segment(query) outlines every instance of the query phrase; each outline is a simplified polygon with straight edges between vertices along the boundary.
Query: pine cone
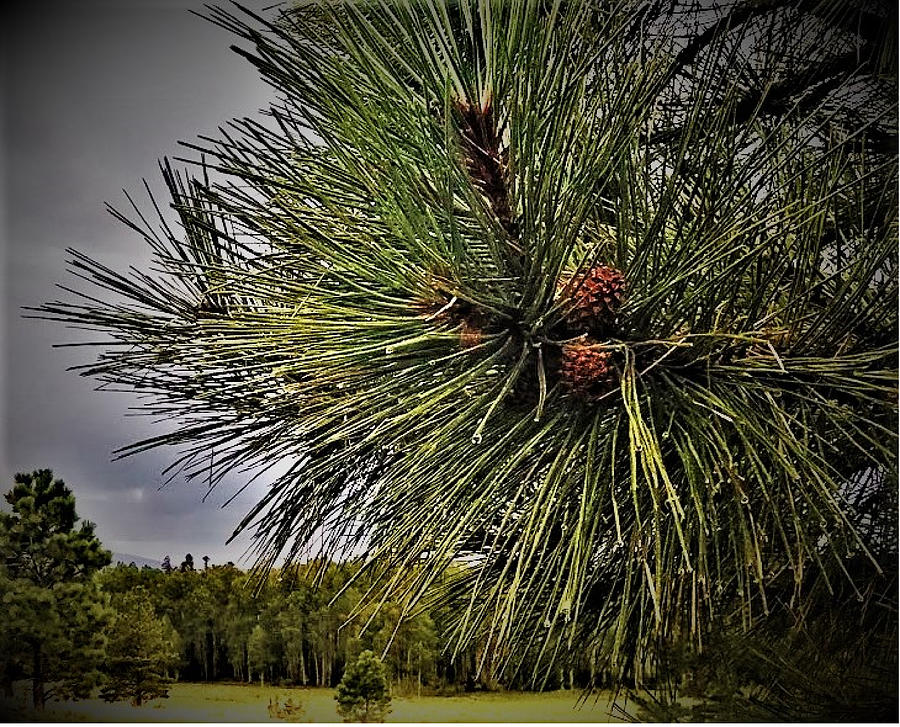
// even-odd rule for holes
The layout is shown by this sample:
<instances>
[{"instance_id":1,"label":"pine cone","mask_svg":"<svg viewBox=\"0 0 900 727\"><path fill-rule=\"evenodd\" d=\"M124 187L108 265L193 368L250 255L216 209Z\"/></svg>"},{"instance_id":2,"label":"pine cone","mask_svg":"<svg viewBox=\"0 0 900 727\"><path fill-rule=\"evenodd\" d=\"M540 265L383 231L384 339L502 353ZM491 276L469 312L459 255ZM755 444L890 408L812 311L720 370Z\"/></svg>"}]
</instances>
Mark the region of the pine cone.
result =
<instances>
[{"instance_id":1,"label":"pine cone","mask_svg":"<svg viewBox=\"0 0 900 727\"><path fill-rule=\"evenodd\" d=\"M574 276L564 285L562 295L570 300L570 305L565 315L570 325L581 330L591 330L611 325L624 298L626 286L625 277L621 271L611 266L597 265L583 274Z\"/></svg>"},{"instance_id":2,"label":"pine cone","mask_svg":"<svg viewBox=\"0 0 900 727\"><path fill-rule=\"evenodd\" d=\"M590 400L596 399L610 390L615 372L613 365L611 352L596 349L592 347L590 339L584 343L565 344L562 348L560 367L562 381L574 395Z\"/></svg>"}]
</instances>

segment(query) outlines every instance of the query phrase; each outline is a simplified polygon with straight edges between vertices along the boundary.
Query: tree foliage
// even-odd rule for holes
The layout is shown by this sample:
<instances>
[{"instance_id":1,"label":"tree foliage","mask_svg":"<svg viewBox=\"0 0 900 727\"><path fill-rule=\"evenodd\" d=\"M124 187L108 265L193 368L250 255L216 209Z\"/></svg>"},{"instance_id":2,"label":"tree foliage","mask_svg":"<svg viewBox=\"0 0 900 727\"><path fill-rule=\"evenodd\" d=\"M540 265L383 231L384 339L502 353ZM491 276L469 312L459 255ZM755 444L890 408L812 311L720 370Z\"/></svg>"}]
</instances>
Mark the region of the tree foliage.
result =
<instances>
[{"instance_id":1,"label":"tree foliage","mask_svg":"<svg viewBox=\"0 0 900 727\"><path fill-rule=\"evenodd\" d=\"M638 706L636 714L640 721L663 722L827 722L896 722L898 715L898 653L896 616L888 606L889 593L877 594L863 610L849 587L830 594L823 588L813 597L829 599L828 608L810 608L805 624L770 622L744 633L724 627L712 635L702 652L688 642L670 646L662 658L663 667L654 688L629 692L628 699Z\"/></svg>"},{"instance_id":2,"label":"tree foliage","mask_svg":"<svg viewBox=\"0 0 900 727\"><path fill-rule=\"evenodd\" d=\"M366 650L360 653L356 660L349 664L340 683L338 684L335 696L338 712L343 717L345 722L353 721L364 722L383 722L390 709L390 694L382 663L372 651Z\"/></svg>"},{"instance_id":3,"label":"tree foliage","mask_svg":"<svg viewBox=\"0 0 900 727\"><path fill-rule=\"evenodd\" d=\"M42 315L108 332L113 340L83 374L156 397L148 413L177 418L177 428L129 449L180 444L185 472L217 481L230 469L291 463L241 525L256 524L262 566L318 547L332 557L359 552L375 577L367 601L394 595L408 614L454 561L467 564L442 581L445 600L466 603L454 635L458 647L484 639L481 668L518 669L514 654L588 648L614 677L640 679L660 658L660 642L685 637L699 646L714 627L747 629L781 611L801 615L814 584L839 578L866 602L885 565L875 552L897 538L888 504L896 486L897 198L893 31L878 3L862 10L843 2L739 2L710 9L695 3L494 2L418 0L400 5L376 1L303 5L270 21L246 11L211 10L210 17L250 46L241 50L278 92L267 124L246 118L191 146L207 160L196 174L162 167L178 222L117 214L153 247L161 273L118 273L78 252L72 268L105 292L42 307Z\"/></svg>"},{"instance_id":4,"label":"tree foliage","mask_svg":"<svg viewBox=\"0 0 900 727\"><path fill-rule=\"evenodd\" d=\"M166 617L158 618L147 591L139 586L122 595L114 601L115 615L109 628L105 662L106 679L100 695L107 701L130 700L133 706L140 706L147 700L167 697L169 680L167 673L177 663L180 644L178 635Z\"/></svg>"},{"instance_id":5,"label":"tree foliage","mask_svg":"<svg viewBox=\"0 0 900 727\"><path fill-rule=\"evenodd\" d=\"M266 684L335 687L346 665L362 650L370 649L382 655L389 677L398 689L407 692L461 689L471 674L468 664L474 653L468 650L454 665L441 637L452 617L442 611L403 616L402 604L391 600L352 619L351 614L360 594L351 584L356 568L310 565L289 571L273 571L262 581L232 566L213 565L201 571L182 573L120 565L100 572L98 580L117 614L120 603L149 600L160 629L174 628L179 651L177 663L168 662L167 673L183 681L227 680L248 682L262 678ZM509 682L509 686L521 686L521 682Z\"/></svg>"},{"instance_id":6,"label":"tree foliage","mask_svg":"<svg viewBox=\"0 0 900 727\"><path fill-rule=\"evenodd\" d=\"M54 479L51 470L15 474L15 485L5 496L12 512L0 512L0 601L4 615L1 638L5 679L26 678L32 681L32 698L35 708L42 709L48 697L84 697L99 683L104 644L104 627L109 615L92 579L93 574L111 561L110 553L103 549L90 522L79 523L73 494L60 479Z\"/></svg>"}]
</instances>

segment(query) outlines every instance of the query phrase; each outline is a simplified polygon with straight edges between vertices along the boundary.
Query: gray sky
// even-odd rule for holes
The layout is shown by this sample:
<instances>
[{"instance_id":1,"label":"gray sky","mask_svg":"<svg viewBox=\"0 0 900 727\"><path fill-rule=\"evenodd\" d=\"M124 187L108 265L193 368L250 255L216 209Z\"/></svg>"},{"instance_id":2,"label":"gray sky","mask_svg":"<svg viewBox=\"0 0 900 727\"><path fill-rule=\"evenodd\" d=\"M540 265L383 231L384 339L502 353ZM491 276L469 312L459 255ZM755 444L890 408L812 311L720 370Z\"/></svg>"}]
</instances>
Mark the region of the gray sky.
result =
<instances>
[{"instance_id":1,"label":"gray sky","mask_svg":"<svg viewBox=\"0 0 900 727\"><path fill-rule=\"evenodd\" d=\"M67 296L54 285L78 282L65 272L65 247L75 247L117 269L149 259L143 241L105 212L104 201L126 210L123 187L143 202L142 178L147 178L161 201L167 201L157 167L159 157L188 155L177 142L215 133L216 128L236 116L254 116L273 96L251 66L228 48L234 40L228 33L188 11L202 9L202 3L189 0L53 0L7 4L0 20L3 81L0 210L2 293L0 380L3 386L0 450L0 487L7 492L15 472L49 467L74 490L80 515L97 523L99 535L107 548L160 560L167 553L177 562L188 551L197 559L208 553L214 562L237 561L250 542L248 536L227 547L223 543L247 509L258 499L265 485L252 486L225 510L220 507L235 487L223 487L202 503L205 486L176 480L160 492L161 472L173 456L163 450L112 462L112 450L155 432L150 420L125 414L138 401L129 395L94 391L94 383L65 369L91 360L90 349L54 349L52 345L78 339L79 334L52 323L21 319L21 307ZM248 7L261 8L265 3L243 0Z\"/></svg>"}]
</instances>

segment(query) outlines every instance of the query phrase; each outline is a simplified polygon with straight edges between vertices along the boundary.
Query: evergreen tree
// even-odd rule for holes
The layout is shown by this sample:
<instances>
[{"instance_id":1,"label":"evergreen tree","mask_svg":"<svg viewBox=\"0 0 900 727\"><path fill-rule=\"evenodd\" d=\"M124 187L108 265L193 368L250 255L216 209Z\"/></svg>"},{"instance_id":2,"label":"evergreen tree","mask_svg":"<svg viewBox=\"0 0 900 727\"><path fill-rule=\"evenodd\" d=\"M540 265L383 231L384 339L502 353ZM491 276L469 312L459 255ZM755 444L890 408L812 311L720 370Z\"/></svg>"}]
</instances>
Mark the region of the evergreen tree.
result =
<instances>
[{"instance_id":1,"label":"evergreen tree","mask_svg":"<svg viewBox=\"0 0 900 727\"><path fill-rule=\"evenodd\" d=\"M104 642L103 632L108 615L93 579L93 574L111 561L111 554L100 545L91 522L79 522L73 494L60 479L54 479L51 471L46 469L27 474L15 474L15 486L5 496L12 512L0 512L0 594L2 598L5 675L8 681L13 675L30 679L32 683L32 698L35 708L42 709L48 697L85 697L99 681Z\"/></svg>"},{"instance_id":2,"label":"evergreen tree","mask_svg":"<svg viewBox=\"0 0 900 727\"><path fill-rule=\"evenodd\" d=\"M130 223L153 247L164 275L123 274L75 253L73 267L105 291L76 302L46 304L42 314L113 333L117 344L84 373L158 397L162 411L182 418L176 431L133 446L180 444L189 476L209 476L202 453L216 448L216 482L226 471L288 458L294 462L241 524L257 523L262 565L299 555L324 533L324 554L338 556L364 549L366 567L377 572L374 602L399 593L404 616L454 562L466 563L443 581L445 599L468 602L452 632L458 648L480 643L479 668L514 669L530 648L587 649L614 680L640 680L657 665L666 644L687 634L697 645L730 614L727 628L745 629L779 614L801 621L815 579L839 573L867 600L885 576L873 542L890 530L896 475L897 221L895 29L881 3L740 1L711 8L692 2L414 2L395 7L381 2L303 4L274 20L213 9L211 17L252 47L241 50L279 92L270 126L243 119L227 135L192 145L212 165L193 175L162 166L179 224Z\"/></svg>"},{"instance_id":3,"label":"evergreen tree","mask_svg":"<svg viewBox=\"0 0 900 727\"><path fill-rule=\"evenodd\" d=\"M382 663L371 650L363 650L355 661L349 664L336 690L335 698L338 704L337 709L345 722L355 721L364 722L383 722L390 709L390 694Z\"/></svg>"},{"instance_id":4,"label":"evergreen tree","mask_svg":"<svg viewBox=\"0 0 900 727\"><path fill-rule=\"evenodd\" d=\"M100 695L107 701L130 700L134 706L140 706L147 700L168 696L168 672L177 663L180 646L178 635L167 618L157 616L147 591L140 586L114 599L116 611L109 630L105 664L106 681Z\"/></svg>"}]
</instances>

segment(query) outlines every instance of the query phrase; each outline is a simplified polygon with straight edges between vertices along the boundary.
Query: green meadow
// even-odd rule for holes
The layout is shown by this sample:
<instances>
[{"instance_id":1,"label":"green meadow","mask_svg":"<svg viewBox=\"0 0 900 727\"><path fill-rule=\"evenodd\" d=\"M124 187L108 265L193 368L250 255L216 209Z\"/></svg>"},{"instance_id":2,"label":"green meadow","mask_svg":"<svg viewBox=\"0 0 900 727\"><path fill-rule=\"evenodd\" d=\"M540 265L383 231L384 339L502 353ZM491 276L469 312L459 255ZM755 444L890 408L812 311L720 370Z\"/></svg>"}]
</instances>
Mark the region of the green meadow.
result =
<instances>
[{"instance_id":1,"label":"green meadow","mask_svg":"<svg viewBox=\"0 0 900 727\"><path fill-rule=\"evenodd\" d=\"M22 683L13 703L4 703L18 711L7 714L7 719L22 720L74 722L276 722L283 721L269 714L269 700L301 702L303 712L289 721L312 722L341 722L335 708L334 690L323 688L289 688L236 684L210 684L180 683L172 686L169 698L154 700L141 707L132 707L126 702L109 703L96 699L67 702L49 702L44 713L36 713L24 706L26 691ZM586 701L580 701L581 692L562 690L542 693L504 692L442 696L394 697L387 722L565 722L584 723L621 721L610 714L612 694L604 692L593 695Z\"/></svg>"}]
</instances>

